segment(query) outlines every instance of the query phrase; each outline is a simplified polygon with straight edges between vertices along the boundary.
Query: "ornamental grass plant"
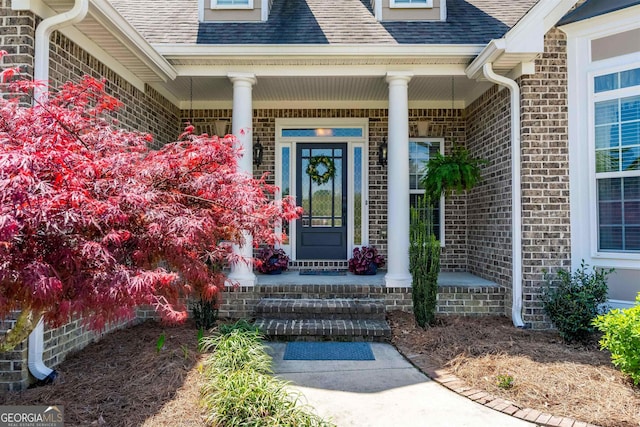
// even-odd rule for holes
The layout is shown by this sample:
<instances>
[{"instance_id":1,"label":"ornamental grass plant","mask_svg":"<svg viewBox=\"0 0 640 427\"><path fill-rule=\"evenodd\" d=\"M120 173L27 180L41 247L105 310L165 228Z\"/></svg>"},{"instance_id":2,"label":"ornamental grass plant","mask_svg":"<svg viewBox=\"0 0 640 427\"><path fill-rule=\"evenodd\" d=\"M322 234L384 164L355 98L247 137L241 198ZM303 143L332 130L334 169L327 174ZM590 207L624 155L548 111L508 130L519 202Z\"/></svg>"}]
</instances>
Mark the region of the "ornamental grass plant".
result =
<instances>
[{"instance_id":1,"label":"ornamental grass plant","mask_svg":"<svg viewBox=\"0 0 640 427\"><path fill-rule=\"evenodd\" d=\"M249 426L274 427L278 426L328 427L333 425L310 411L309 407L301 404L301 395L290 391L287 382L272 377L272 360L266 351L259 332L240 327L230 329L229 333L203 339L203 349L214 351L203 365L203 371L206 381L201 391L202 403L207 412L207 424L211 426Z\"/></svg>"}]
</instances>

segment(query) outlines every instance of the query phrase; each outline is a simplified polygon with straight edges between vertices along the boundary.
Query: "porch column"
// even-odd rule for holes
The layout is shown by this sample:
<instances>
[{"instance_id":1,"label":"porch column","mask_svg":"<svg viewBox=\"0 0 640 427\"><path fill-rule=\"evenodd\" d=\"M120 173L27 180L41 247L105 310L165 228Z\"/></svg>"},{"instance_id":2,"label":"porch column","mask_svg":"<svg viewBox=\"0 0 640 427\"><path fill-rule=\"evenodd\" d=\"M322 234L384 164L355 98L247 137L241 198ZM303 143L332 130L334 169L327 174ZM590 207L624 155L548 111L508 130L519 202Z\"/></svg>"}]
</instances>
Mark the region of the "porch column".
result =
<instances>
[{"instance_id":1,"label":"porch column","mask_svg":"<svg viewBox=\"0 0 640 427\"><path fill-rule=\"evenodd\" d=\"M412 77L411 73L391 72L386 75L386 80L389 85L388 134L388 160L387 164L388 208L387 216L388 261L388 268L385 281L387 287L411 287L412 279L409 269L409 227L410 223L409 174L409 134L408 111L408 83Z\"/></svg>"},{"instance_id":2,"label":"porch column","mask_svg":"<svg viewBox=\"0 0 640 427\"><path fill-rule=\"evenodd\" d=\"M239 170L253 176L253 141L252 122L253 117L252 98L252 87L256 82L255 75L251 74L237 73L227 74L233 85L232 133L235 135L244 151L243 155L238 162ZM256 278L250 263L240 262L231 266L231 272L228 277L231 280L238 283L242 286L254 286L256 283ZM248 259L253 258L253 244L251 235L247 232L243 232L244 246L234 245L233 249L236 254Z\"/></svg>"}]
</instances>

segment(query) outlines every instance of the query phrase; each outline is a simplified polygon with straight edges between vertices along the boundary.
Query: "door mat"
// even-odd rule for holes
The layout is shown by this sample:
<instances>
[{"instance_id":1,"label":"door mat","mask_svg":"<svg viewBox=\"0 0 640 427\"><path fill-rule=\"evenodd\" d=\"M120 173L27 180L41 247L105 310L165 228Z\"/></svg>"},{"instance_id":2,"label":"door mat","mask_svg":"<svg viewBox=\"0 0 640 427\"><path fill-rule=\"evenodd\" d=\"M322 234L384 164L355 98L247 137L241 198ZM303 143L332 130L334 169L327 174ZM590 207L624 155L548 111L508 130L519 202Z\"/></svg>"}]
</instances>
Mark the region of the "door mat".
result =
<instances>
[{"instance_id":1,"label":"door mat","mask_svg":"<svg viewBox=\"0 0 640 427\"><path fill-rule=\"evenodd\" d=\"M347 272L346 270L317 270L305 269L301 269L299 272L300 275L323 276L346 276Z\"/></svg>"},{"instance_id":2,"label":"door mat","mask_svg":"<svg viewBox=\"0 0 640 427\"><path fill-rule=\"evenodd\" d=\"M286 347L283 359L286 360L375 360L370 344L366 342L289 342Z\"/></svg>"}]
</instances>

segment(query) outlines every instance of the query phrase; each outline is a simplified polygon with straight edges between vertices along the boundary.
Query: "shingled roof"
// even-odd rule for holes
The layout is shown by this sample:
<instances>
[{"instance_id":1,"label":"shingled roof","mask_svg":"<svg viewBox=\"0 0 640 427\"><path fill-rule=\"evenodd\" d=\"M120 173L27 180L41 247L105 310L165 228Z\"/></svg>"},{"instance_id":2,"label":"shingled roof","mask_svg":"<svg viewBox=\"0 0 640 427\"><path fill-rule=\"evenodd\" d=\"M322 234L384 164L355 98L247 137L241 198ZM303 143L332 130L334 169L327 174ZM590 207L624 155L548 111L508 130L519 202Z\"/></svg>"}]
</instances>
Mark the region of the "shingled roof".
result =
<instances>
[{"instance_id":1,"label":"shingled roof","mask_svg":"<svg viewBox=\"0 0 640 427\"><path fill-rule=\"evenodd\" d=\"M268 22L242 22L230 23L212 22L198 23L198 0L166 0L159 2L148 0L111 0L113 5L150 43L163 44L210 44L214 45L287 44L485 44L493 39L502 37L538 0L510 0L508 5L494 0L447 0L448 18L446 22L379 22L375 19L368 0L274 0Z\"/></svg>"},{"instance_id":2,"label":"shingled roof","mask_svg":"<svg viewBox=\"0 0 640 427\"><path fill-rule=\"evenodd\" d=\"M640 0L588 0L583 4L562 18L558 25L563 25L591 18L625 8L640 4Z\"/></svg>"}]
</instances>

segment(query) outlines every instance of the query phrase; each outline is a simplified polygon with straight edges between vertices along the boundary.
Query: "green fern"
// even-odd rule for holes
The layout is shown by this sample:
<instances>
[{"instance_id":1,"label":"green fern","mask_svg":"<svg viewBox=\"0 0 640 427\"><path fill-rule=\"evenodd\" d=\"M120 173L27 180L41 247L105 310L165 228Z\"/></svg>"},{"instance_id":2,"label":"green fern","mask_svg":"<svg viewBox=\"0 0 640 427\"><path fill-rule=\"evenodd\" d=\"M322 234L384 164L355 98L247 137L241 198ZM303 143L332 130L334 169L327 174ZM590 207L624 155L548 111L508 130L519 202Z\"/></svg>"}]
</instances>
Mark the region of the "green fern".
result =
<instances>
[{"instance_id":1,"label":"green fern","mask_svg":"<svg viewBox=\"0 0 640 427\"><path fill-rule=\"evenodd\" d=\"M424 176L421 181L427 195L433 200L438 200L443 193L448 196L455 192L460 193L471 189L477 185L481 180L481 171L480 166L489 163L485 160L471 157L470 153L463 147L459 146L455 146L452 151L452 155L443 155L437 152L427 163L424 170Z\"/></svg>"}]
</instances>

